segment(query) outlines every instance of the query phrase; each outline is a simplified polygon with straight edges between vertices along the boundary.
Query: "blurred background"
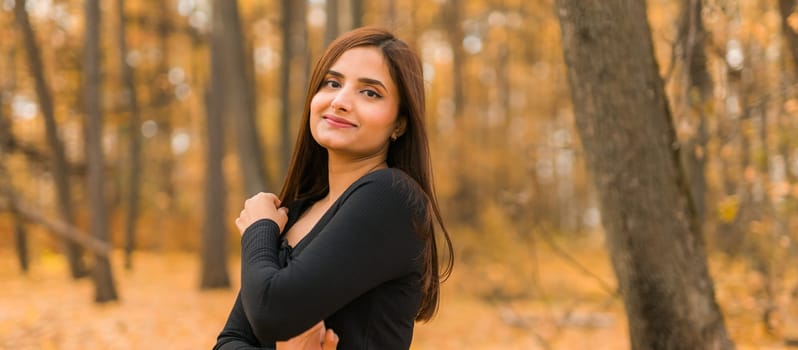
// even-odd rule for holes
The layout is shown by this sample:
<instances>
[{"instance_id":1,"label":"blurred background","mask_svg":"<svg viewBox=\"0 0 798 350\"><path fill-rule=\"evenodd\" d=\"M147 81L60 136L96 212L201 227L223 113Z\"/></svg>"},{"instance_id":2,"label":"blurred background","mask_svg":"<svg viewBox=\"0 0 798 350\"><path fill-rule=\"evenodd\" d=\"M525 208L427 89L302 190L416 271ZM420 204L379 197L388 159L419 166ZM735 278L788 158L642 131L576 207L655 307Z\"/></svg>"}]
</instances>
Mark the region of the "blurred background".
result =
<instances>
[{"instance_id":1,"label":"blurred background","mask_svg":"<svg viewBox=\"0 0 798 350\"><path fill-rule=\"evenodd\" d=\"M444 286L440 314L430 323L417 325L413 349L629 349L626 318L604 242L598 201L574 124L556 6L554 0L310 0L306 1L194 0L2 0L0 8L0 204L0 349L210 348L225 321L238 287L239 236L232 221L249 195L259 191L280 192L304 100L310 68L333 37L359 25L375 25L391 29L414 48L424 62L428 118L437 191L455 247L455 270ZM698 164L701 217L710 271L729 333L740 349L786 348L798 341L798 281L795 264L798 229L798 74L798 17L792 0L647 1L655 52L680 143ZM696 48L703 52L703 69L690 64Z\"/></svg>"}]
</instances>

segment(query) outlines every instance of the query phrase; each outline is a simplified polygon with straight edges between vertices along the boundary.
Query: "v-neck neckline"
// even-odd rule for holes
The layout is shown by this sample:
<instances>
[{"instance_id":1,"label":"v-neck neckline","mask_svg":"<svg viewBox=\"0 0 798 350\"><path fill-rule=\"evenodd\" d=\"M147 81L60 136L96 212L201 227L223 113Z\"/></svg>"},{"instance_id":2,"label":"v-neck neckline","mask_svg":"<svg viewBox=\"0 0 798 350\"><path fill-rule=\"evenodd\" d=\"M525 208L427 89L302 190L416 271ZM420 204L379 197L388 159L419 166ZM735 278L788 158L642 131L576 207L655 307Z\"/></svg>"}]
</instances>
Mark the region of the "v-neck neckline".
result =
<instances>
[{"instance_id":1,"label":"v-neck neckline","mask_svg":"<svg viewBox=\"0 0 798 350\"><path fill-rule=\"evenodd\" d=\"M366 173L351 184L346 189L325 211L322 215L306 234L293 246L289 245L283 234L281 237L282 245L290 251L289 257L298 254L313 240L326 225L329 220L335 215L342 200L348 197L353 190L369 176L378 172L392 168L379 169ZM318 195L299 200L296 205L298 214L284 230L286 232L299 220L304 212L309 209L312 205L326 196L326 192L325 194ZM291 208L290 213L295 209Z\"/></svg>"}]
</instances>

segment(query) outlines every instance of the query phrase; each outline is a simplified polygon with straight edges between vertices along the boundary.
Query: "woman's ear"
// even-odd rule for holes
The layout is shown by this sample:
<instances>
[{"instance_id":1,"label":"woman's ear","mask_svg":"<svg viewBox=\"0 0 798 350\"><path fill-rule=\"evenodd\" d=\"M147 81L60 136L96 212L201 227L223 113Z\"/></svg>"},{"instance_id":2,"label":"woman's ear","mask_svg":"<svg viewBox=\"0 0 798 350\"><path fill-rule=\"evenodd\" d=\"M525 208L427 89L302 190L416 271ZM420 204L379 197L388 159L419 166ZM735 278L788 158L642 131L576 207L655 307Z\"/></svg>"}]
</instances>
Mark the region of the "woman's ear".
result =
<instances>
[{"instance_id":1,"label":"woman's ear","mask_svg":"<svg viewBox=\"0 0 798 350\"><path fill-rule=\"evenodd\" d=\"M391 139L394 140L401 136L405 133L407 124L407 117L403 116L399 116L397 119L396 126L394 130L391 135Z\"/></svg>"}]
</instances>

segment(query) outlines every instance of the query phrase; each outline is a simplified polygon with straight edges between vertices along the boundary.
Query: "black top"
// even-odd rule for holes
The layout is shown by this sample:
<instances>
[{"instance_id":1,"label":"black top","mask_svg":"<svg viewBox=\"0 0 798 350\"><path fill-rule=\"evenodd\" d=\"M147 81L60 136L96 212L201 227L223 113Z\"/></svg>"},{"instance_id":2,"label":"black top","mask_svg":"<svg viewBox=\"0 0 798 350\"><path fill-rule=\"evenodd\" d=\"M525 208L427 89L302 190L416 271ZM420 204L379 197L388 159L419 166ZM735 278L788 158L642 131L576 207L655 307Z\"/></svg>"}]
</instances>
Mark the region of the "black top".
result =
<instances>
[{"instance_id":1,"label":"black top","mask_svg":"<svg viewBox=\"0 0 798 350\"><path fill-rule=\"evenodd\" d=\"M425 196L413 179L400 170L389 168L369 173L352 184L336 201L304 238L292 249L283 239L276 223L269 219L262 219L251 225L242 236L241 263L241 288L225 326L218 338L214 349L240 349L273 348L275 341L290 339L324 319L326 327L334 330L340 339L338 349L408 349L412 339L414 320L420 305L423 242L414 229L414 223L423 217ZM311 198L290 204L286 231L313 202L320 198Z\"/></svg>"}]
</instances>

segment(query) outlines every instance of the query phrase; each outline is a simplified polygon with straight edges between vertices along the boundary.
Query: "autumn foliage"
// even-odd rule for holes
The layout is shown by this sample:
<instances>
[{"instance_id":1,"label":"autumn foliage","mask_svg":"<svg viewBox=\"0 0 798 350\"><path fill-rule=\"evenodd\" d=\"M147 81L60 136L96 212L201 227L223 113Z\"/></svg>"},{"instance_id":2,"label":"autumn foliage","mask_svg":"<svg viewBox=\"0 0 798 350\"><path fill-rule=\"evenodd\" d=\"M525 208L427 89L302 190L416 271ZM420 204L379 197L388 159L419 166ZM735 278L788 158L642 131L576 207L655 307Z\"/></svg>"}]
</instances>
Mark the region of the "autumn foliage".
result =
<instances>
[{"instance_id":1,"label":"autumn foliage","mask_svg":"<svg viewBox=\"0 0 798 350\"><path fill-rule=\"evenodd\" d=\"M629 346L624 310L605 248L596 192L575 127L554 0L306 1L287 24L282 21L284 1L238 1L244 69L252 94L252 120L260 145L264 191L279 192L306 88L307 69L320 54L331 31L339 32L358 22L392 28L418 51L424 65L436 187L455 246L455 273L444 285L440 315L430 323L417 325L414 349L621 349ZM214 213L224 225L230 289L200 290L200 256L205 218L208 89L212 82L210 0L124 1L125 24L118 21L116 1L101 1L100 33L103 184L87 182L83 58L85 28L82 0L28 1L27 9L65 158L74 229L90 233L89 186L104 187L111 265L120 300L99 306L92 301L92 281L72 278L61 235L13 209L12 195L47 218L61 221L54 160L26 41L15 16L13 0L0 3L0 207L0 348L26 349L145 348L209 348L223 324L237 289L239 237L232 222L245 197L245 171L232 112L222 113L221 171L225 187L224 212ZM739 349L780 348L798 344L798 181L798 13L792 0L706 0L698 17L688 17L693 1L647 1L654 47L680 146L701 197L701 229L707 243L708 265L727 330ZM132 182L139 182L133 254L129 270L123 265ZM695 83L693 50L704 52L704 85ZM140 167L132 177L134 137L140 139ZM116 32L122 24L126 32L126 55L122 57ZM26 237L27 272L20 262L20 237ZM697 19L703 24L702 46L691 29ZM141 121L131 126L133 93ZM96 260L90 248L80 255L89 266ZM120 61L129 67L134 88L127 84Z\"/></svg>"}]
</instances>

